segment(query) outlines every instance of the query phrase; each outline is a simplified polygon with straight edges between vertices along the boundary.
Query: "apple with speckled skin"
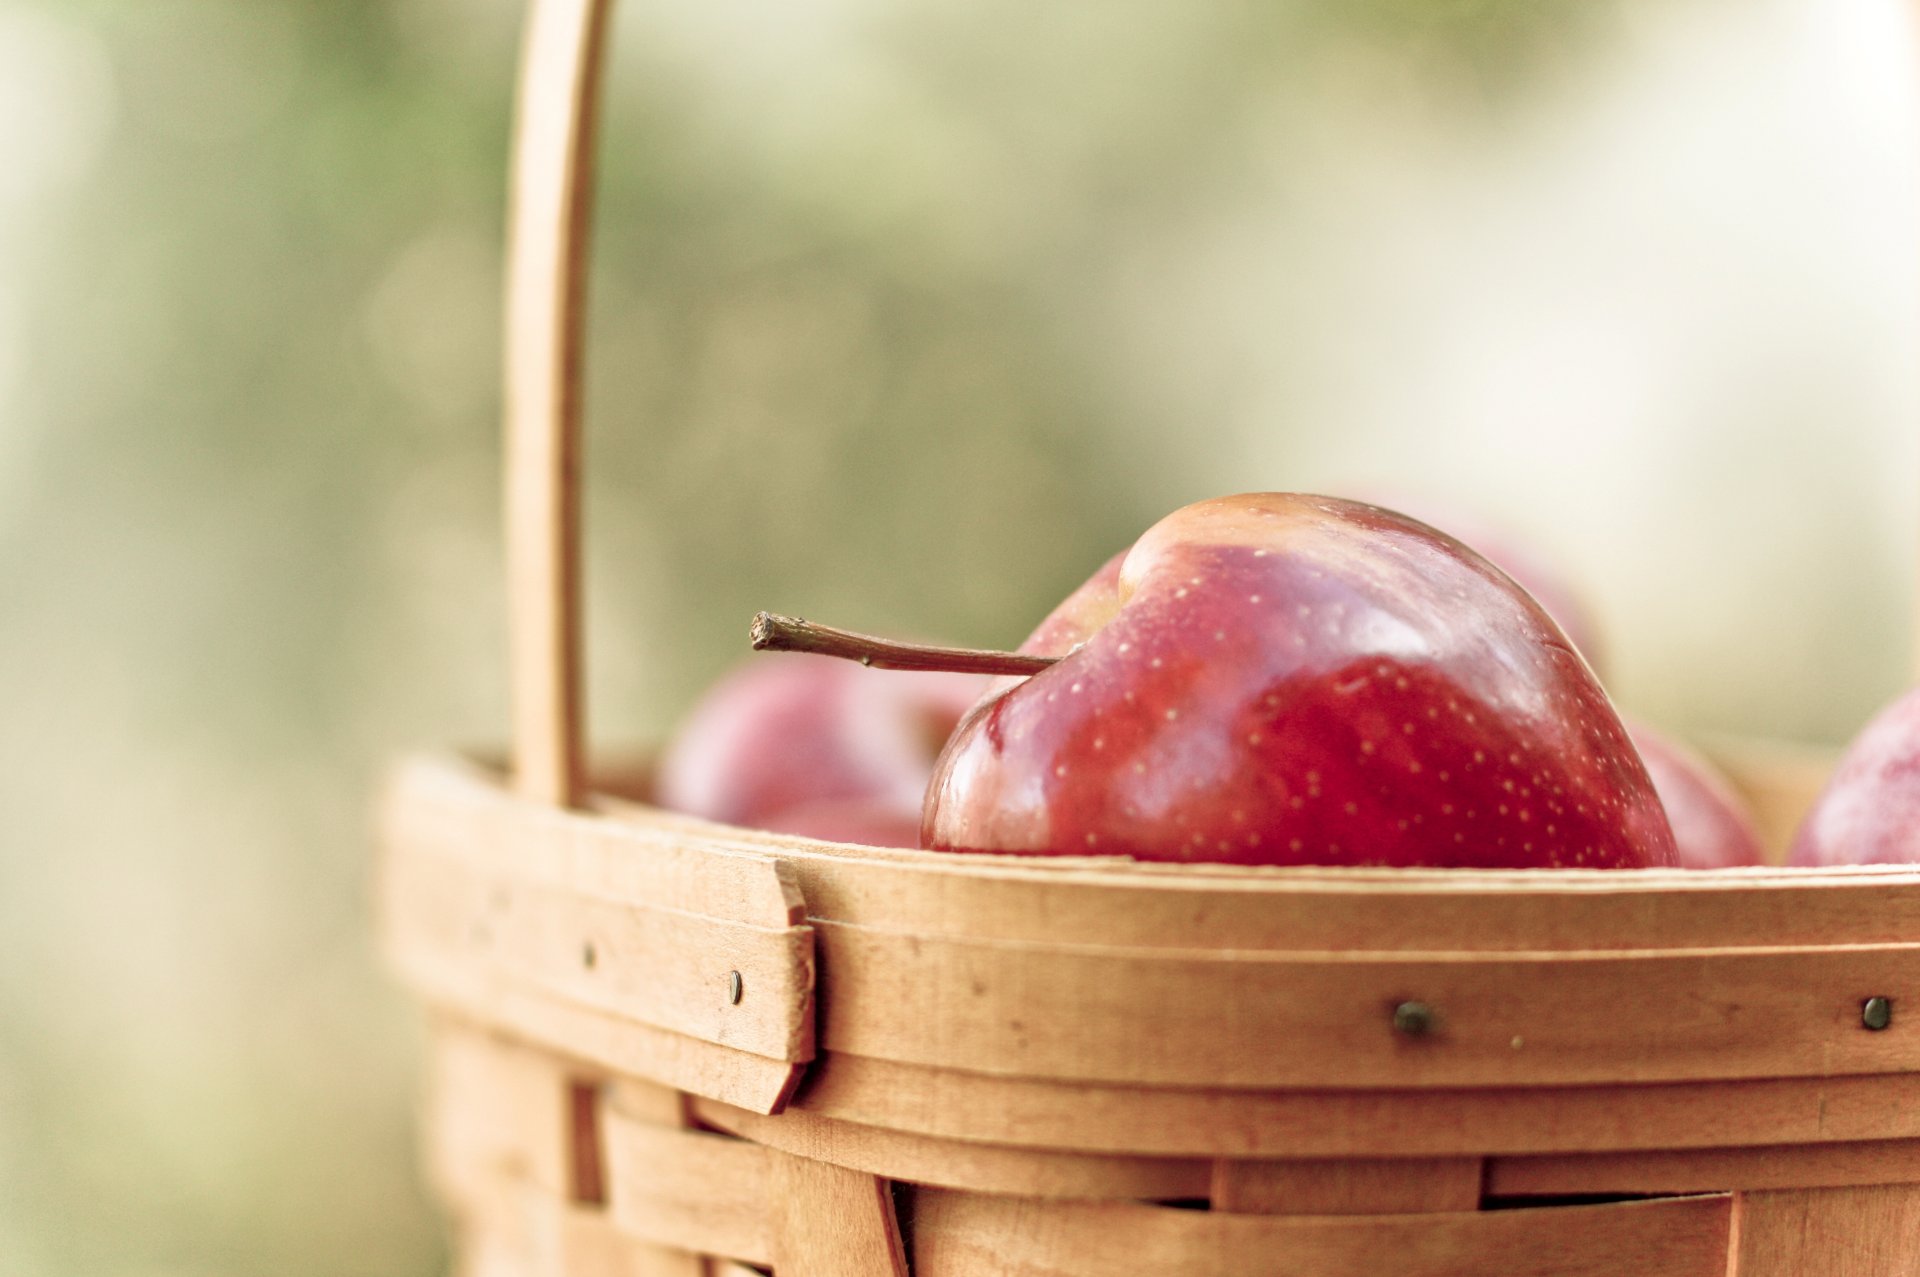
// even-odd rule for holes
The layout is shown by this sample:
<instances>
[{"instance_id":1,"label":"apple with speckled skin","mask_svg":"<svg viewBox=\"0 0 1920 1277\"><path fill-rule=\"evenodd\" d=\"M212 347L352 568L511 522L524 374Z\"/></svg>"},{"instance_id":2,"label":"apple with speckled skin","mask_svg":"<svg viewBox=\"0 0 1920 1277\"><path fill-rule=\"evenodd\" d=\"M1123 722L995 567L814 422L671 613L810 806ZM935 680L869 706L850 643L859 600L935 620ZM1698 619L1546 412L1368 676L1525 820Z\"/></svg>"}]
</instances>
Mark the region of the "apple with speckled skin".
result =
<instances>
[{"instance_id":1,"label":"apple with speckled skin","mask_svg":"<svg viewBox=\"0 0 1920 1277\"><path fill-rule=\"evenodd\" d=\"M662 806L726 823L843 842L910 847L916 845L925 790L936 755L960 718L980 694L984 680L980 676L939 672L887 673L836 661L780 654L758 657L720 680L693 709L661 760L656 795Z\"/></svg>"},{"instance_id":2,"label":"apple with speckled skin","mask_svg":"<svg viewBox=\"0 0 1920 1277\"><path fill-rule=\"evenodd\" d=\"M1061 659L1028 679L1001 682L964 720L942 754L927 796L921 843L934 849L1278 865L1636 867L1674 864L1673 838L1645 769L1596 679L1548 615L1504 574L1461 543L1410 518L1360 503L1293 494L1251 494L1203 502L1170 514L1059 606L1022 650Z\"/></svg>"},{"instance_id":3,"label":"apple with speckled skin","mask_svg":"<svg viewBox=\"0 0 1920 1277\"><path fill-rule=\"evenodd\" d=\"M1790 866L1809 867L1920 862L1920 689L1911 690L1882 710L1850 744L1797 833L1786 860Z\"/></svg>"},{"instance_id":4,"label":"apple with speckled skin","mask_svg":"<svg viewBox=\"0 0 1920 1277\"><path fill-rule=\"evenodd\" d=\"M1561 567L1512 530L1442 499L1369 492L1363 495L1367 502L1398 511L1445 530L1506 572L1545 609L1591 666L1604 675L1605 669L1598 625L1582 597Z\"/></svg>"},{"instance_id":5,"label":"apple with speckled skin","mask_svg":"<svg viewBox=\"0 0 1920 1277\"><path fill-rule=\"evenodd\" d=\"M1625 723L1660 798L1674 836L1679 864L1684 868L1709 869L1758 866L1765 863L1762 841L1750 809L1728 780L1710 763L1688 747L1643 723L1627 718Z\"/></svg>"}]
</instances>

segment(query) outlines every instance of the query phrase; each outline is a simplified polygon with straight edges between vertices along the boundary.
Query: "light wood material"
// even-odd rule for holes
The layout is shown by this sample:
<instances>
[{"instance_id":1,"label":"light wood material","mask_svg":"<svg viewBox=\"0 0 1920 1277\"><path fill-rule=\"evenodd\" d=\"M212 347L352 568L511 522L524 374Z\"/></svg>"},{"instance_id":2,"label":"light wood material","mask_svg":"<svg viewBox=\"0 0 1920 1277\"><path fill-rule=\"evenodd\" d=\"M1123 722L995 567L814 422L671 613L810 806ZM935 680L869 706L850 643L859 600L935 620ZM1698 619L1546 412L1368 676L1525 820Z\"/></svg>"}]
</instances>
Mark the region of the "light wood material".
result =
<instances>
[{"instance_id":1,"label":"light wood material","mask_svg":"<svg viewBox=\"0 0 1920 1277\"><path fill-rule=\"evenodd\" d=\"M1853 1186L1895 1183L1920 1184L1920 1138L1844 1143L1505 1158L1492 1159L1487 1166L1487 1192L1494 1196L1716 1192L1720 1191Z\"/></svg>"},{"instance_id":2,"label":"light wood material","mask_svg":"<svg viewBox=\"0 0 1920 1277\"><path fill-rule=\"evenodd\" d=\"M775 1255L773 1266L778 1277L907 1277L907 1267L889 1184L878 1177L831 1164L774 1153L769 1163Z\"/></svg>"},{"instance_id":3,"label":"light wood material","mask_svg":"<svg viewBox=\"0 0 1920 1277\"><path fill-rule=\"evenodd\" d=\"M1481 1086L1869 1073L1911 1067L1920 1053L1915 1026L1871 1034L1857 1026L1858 999L1878 988L1896 989L1920 973L1920 947L1863 940L1859 931L1884 926L1884 909L1834 915L1834 899L1878 882L1889 910L1920 899L1920 873L1685 875L1556 876L1467 875L1384 886L1372 875L1197 876L1182 890L1161 874L1040 872L935 856L873 860L789 851L781 856L807 893L832 987L820 1032L840 1053L1009 1075L1194 1087ZM752 842L669 819L652 828L580 817L556 831L552 813L519 809L482 775L441 772L404 790L400 806L440 799L435 815L396 818L488 830L524 864L574 857L578 845L609 875L666 855L686 866L724 865L752 855ZM1541 944L1611 933L1602 923L1663 918L1668 939L1656 950L1509 950L1532 913ZM1831 924L1821 943L1748 948L1742 912L1770 916L1798 904ZM1260 916L1264 904L1278 914L1341 914L1352 927L1369 907L1377 925L1323 951L1304 947L1337 935L1291 936ZM1441 1008L1441 1033L1408 1043L1386 1027L1393 1002L1416 996ZM1375 933L1402 937L1408 924L1460 949L1355 951ZM1677 940L1723 920L1737 942L1686 949ZM1595 929L1545 925L1550 899ZM1138 1050L1134 1013L1168 1028ZM955 918L990 919L979 936L954 934ZM1132 944L1148 920L1164 924L1157 944ZM1169 917L1168 897L1179 897L1186 917ZM936 1015L924 1014L926 996L943 998ZM1499 926L1503 904L1519 921Z\"/></svg>"},{"instance_id":4,"label":"light wood material","mask_svg":"<svg viewBox=\"0 0 1920 1277\"><path fill-rule=\"evenodd\" d=\"M1214 1164L1210 1195L1213 1211L1273 1215L1361 1215L1475 1211L1480 1207L1483 1164L1479 1158L1448 1159L1366 1159L1289 1161L1224 1159Z\"/></svg>"},{"instance_id":5,"label":"light wood material","mask_svg":"<svg viewBox=\"0 0 1920 1277\"><path fill-rule=\"evenodd\" d=\"M594 131L607 0L535 0L529 7L523 51L510 200L505 359L507 578L516 787L529 797L565 807L576 803L582 771L579 462L582 336Z\"/></svg>"},{"instance_id":6,"label":"light wood material","mask_svg":"<svg viewBox=\"0 0 1920 1277\"><path fill-rule=\"evenodd\" d=\"M1904 1185L1757 1192L1740 1195L1736 1209L1735 1246L1728 1277L1920 1277L1920 1186Z\"/></svg>"},{"instance_id":7,"label":"light wood material","mask_svg":"<svg viewBox=\"0 0 1920 1277\"><path fill-rule=\"evenodd\" d=\"M559 812L510 792L501 774L457 758L423 757L404 761L389 777L380 809L381 840L386 854L412 853L462 856L534 883L576 889L585 894L656 908L730 919L775 929L804 923L807 910L797 879L779 855L742 841L685 839L672 829L648 830L576 813Z\"/></svg>"},{"instance_id":8,"label":"light wood material","mask_svg":"<svg viewBox=\"0 0 1920 1277\"><path fill-rule=\"evenodd\" d=\"M460 979L457 970L407 972L417 997L449 1018L499 1031L610 1073L649 1079L695 1094L708 1096L758 1112L779 1112L790 1100L806 1066L736 1050L640 1024L540 994L475 985Z\"/></svg>"},{"instance_id":9,"label":"light wood material","mask_svg":"<svg viewBox=\"0 0 1920 1277\"><path fill-rule=\"evenodd\" d=\"M479 1190L480 1185L502 1176L529 1184L557 1197L565 1195L570 1176L569 1120L567 1105L568 1079L557 1060L465 1025L437 1024L430 1039L428 1099L424 1128L427 1168L437 1190L458 1198Z\"/></svg>"},{"instance_id":10,"label":"light wood material","mask_svg":"<svg viewBox=\"0 0 1920 1277\"><path fill-rule=\"evenodd\" d=\"M787 836L725 827L631 803L609 801L605 809L618 826L683 845L758 849L777 855L793 870L812 916L848 923L978 939L1171 948L1502 952L1645 950L1907 943L1920 939L1920 867L1883 865L1819 871L1770 869L1512 872L1462 870L1270 869L1224 866L1139 864L1110 860L954 855L898 849L836 847Z\"/></svg>"},{"instance_id":11,"label":"light wood material","mask_svg":"<svg viewBox=\"0 0 1920 1277\"><path fill-rule=\"evenodd\" d=\"M768 1195L772 1186L770 1163L777 1153L731 1137L663 1127L624 1111L617 1091L603 1116L609 1176L607 1215L622 1232L658 1246L760 1264L772 1264L777 1242Z\"/></svg>"},{"instance_id":12,"label":"light wood material","mask_svg":"<svg viewBox=\"0 0 1920 1277\"><path fill-rule=\"evenodd\" d=\"M477 1179L463 1195L450 1200L463 1221L456 1270L463 1277L711 1277L698 1258L673 1249L653 1245L621 1231L603 1212L569 1203L545 1189L505 1174Z\"/></svg>"},{"instance_id":13,"label":"light wood material","mask_svg":"<svg viewBox=\"0 0 1920 1277\"><path fill-rule=\"evenodd\" d=\"M460 765L403 767L393 779L385 808L381 900L383 936L394 964L422 997L437 1006L605 1068L770 1113L785 1103L813 1051L813 939L792 874L771 855L743 848L687 848L634 836L591 817L553 810L508 793L498 778ZM742 997L733 1002L729 978L740 972Z\"/></svg>"},{"instance_id":14,"label":"light wood material","mask_svg":"<svg viewBox=\"0 0 1920 1277\"><path fill-rule=\"evenodd\" d=\"M1726 1277L1731 1198L1714 1196L1582 1207L1401 1216L1277 1217L1180 1210L1126 1203L1028 1203L1018 1199L921 1189L913 1205L914 1277L1128 1277L1148 1273L1183 1277L1488 1277Z\"/></svg>"},{"instance_id":15,"label":"light wood material","mask_svg":"<svg viewBox=\"0 0 1920 1277\"><path fill-rule=\"evenodd\" d=\"M1210 1184L1210 1164L1206 1159L1105 1156L952 1141L824 1118L792 1107L777 1117L761 1116L717 1102L696 1099L692 1110L703 1123L793 1155L891 1178L939 1186L1035 1197L1173 1199L1206 1197Z\"/></svg>"},{"instance_id":16,"label":"light wood material","mask_svg":"<svg viewBox=\"0 0 1920 1277\"><path fill-rule=\"evenodd\" d=\"M763 928L722 918L658 909L535 884L459 857L395 856L389 863L385 904L389 948L398 967L433 983L471 982L543 993L697 1039L776 1059L794 1061L812 1056L813 937L806 927ZM732 1003L730 979L741 973L741 1001Z\"/></svg>"},{"instance_id":17,"label":"light wood material","mask_svg":"<svg viewBox=\"0 0 1920 1277\"><path fill-rule=\"evenodd\" d=\"M439 1023L431 1037L432 1088L427 1133L427 1164L436 1187L449 1201L468 1204L480 1237L463 1247L477 1256L469 1266L484 1270L513 1262L507 1271L551 1271L573 1277L634 1277L708 1277L700 1256L634 1242L601 1223L598 1209L561 1210L562 1204L604 1201L605 1150L599 1127L600 1088L576 1076L549 1054L454 1023ZM684 1124L684 1108L678 1092L627 1081L618 1087L624 1109L662 1124ZM579 1114L572 1102L583 1093L592 1097L593 1192L583 1192ZM517 1222L510 1236L488 1235L499 1214Z\"/></svg>"},{"instance_id":18,"label":"light wood material","mask_svg":"<svg viewBox=\"0 0 1920 1277\"><path fill-rule=\"evenodd\" d=\"M1920 1076L1910 1074L1824 1079L1777 1079L1724 1083L1416 1091L1221 1091L1035 1082L829 1055L819 1059L795 1105L799 1111L916 1134L1023 1147L1167 1157L1347 1157L1456 1156L1730 1146L1920 1138Z\"/></svg>"},{"instance_id":19,"label":"light wood material","mask_svg":"<svg viewBox=\"0 0 1920 1277\"><path fill-rule=\"evenodd\" d=\"M606 1143L604 1113L617 1110L624 1118L679 1130L694 1130L687 1097L677 1091L648 1082L634 1079L623 1079L611 1085L602 1106L601 1155L604 1163ZM671 1277L713 1277L713 1262L709 1257L685 1251L663 1250L663 1258L655 1266L665 1269L673 1265Z\"/></svg>"},{"instance_id":20,"label":"light wood material","mask_svg":"<svg viewBox=\"0 0 1920 1277\"><path fill-rule=\"evenodd\" d=\"M1920 944L1749 952L1716 950L1544 955L1204 952L986 942L858 928L816 917L821 969L820 1044L835 1052L992 1074L1187 1087L1267 1088L1508 1086L1877 1073L1920 1067L1920 1015L1875 1034L1860 1025L1860 1003L1867 993L1920 987ZM1410 1041L1390 1026L1393 1007L1411 997L1434 1005L1442 1017L1434 1034Z\"/></svg>"}]
</instances>

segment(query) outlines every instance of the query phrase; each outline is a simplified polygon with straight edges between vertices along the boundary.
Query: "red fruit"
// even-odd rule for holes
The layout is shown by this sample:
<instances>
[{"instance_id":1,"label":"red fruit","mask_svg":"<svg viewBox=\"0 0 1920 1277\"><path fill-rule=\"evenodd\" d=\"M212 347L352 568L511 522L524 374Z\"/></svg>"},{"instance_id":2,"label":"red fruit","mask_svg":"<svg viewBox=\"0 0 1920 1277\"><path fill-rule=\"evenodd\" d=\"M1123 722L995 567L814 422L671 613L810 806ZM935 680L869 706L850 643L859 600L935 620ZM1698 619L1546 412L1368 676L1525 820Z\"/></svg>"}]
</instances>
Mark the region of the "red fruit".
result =
<instances>
[{"instance_id":1,"label":"red fruit","mask_svg":"<svg viewBox=\"0 0 1920 1277\"><path fill-rule=\"evenodd\" d=\"M1435 526L1467 544L1506 573L1540 604L1595 669L1602 669L1598 627L1574 586L1556 565L1512 533L1470 513L1419 498L1397 497L1378 502Z\"/></svg>"},{"instance_id":2,"label":"red fruit","mask_svg":"<svg viewBox=\"0 0 1920 1277\"><path fill-rule=\"evenodd\" d=\"M886 673L841 662L789 655L760 656L718 682L696 706L662 759L657 790L661 805L721 822L845 841L914 845L926 785L937 751L984 684L978 676L938 673Z\"/></svg>"},{"instance_id":3,"label":"red fruit","mask_svg":"<svg viewBox=\"0 0 1920 1277\"><path fill-rule=\"evenodd\" d=\"M1700 755L1642 723L1626 720L1631 738L1648 770L1673 832L1680 866L1706 870L1765 864L1763 845L1750 809L1728 780Z\"/></svg>"},{"instance_id":4,"label":"red fruit","mask_svg":"<svg viewBox=\"0 0 1920 1277\"><path fill-rule=\"evenodd\" d=\"M1542 608L1476 552L1425 525L1385 510L1331 498L1256 493L1199 503L1164 519L1048 617L1027 647L1063 659L1031 678L1001 687L963 721L940 758L928 796L921 841L932 848L1269 864L1624 867L1674 864L1673 840L1645 769L1595 678Z\"/></svg>"},{"instance_id":5,"label":"red fruit","mask_svg":"<svg viewBox=\"0 0 1920 1277\"><path fill-rule=\"evenodd\" d=\"M1880 712L1850 745L1796 835L1786 863L1793 866L1811 867L1920 861L1920 689L1912 690Z\"/></svg>"}]
</instances>

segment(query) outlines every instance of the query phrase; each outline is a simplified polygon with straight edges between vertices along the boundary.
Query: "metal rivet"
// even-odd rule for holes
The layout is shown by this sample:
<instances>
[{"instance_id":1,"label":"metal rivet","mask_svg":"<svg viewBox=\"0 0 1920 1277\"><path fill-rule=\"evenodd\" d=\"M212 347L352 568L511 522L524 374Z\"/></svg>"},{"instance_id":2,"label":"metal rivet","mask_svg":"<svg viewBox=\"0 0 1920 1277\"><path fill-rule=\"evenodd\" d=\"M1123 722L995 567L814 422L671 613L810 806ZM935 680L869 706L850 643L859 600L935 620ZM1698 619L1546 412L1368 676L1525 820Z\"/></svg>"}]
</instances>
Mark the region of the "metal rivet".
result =
<instances>
[{"instance_id":1,"label":"metal rivet","mask_svg":"<svg viewBox=\"0 0 1920 1277\"><path fill-rule=\"evenodd\" d=\"M1875 996L1867 999L1863 1004L1861 1014L1862 1023L1868 1030L1879 1031L1888 1028L1892 1018L1892 1003L1889 998L1882 996Z\"/></svg>"},{"instance_id":2,"label":"metal rivet","mask_svg":"<svg viewBox=\"0 0 1920 1277\"><path fill-rule=\"evenodd\" d=\"M1428 1035L1436 1026L1438 1017L1434 1007L1420 1001L1405 1001L1394 1007L1392 1015L1392 1025L1395 1031L1407 1037L1418 1037Z\"/></svg>"},{"instance_id":3,"label":"metal rivet","mask_svg":"<svg viewBox=\"0 0 1920 1277\"><path fill-rule=\"evenodd\" d=\"M737 1005L741 1002L743 995L743 980L740 971L735 970L728 972L728 997L730 1004Z\"/></svg>"},{"instance_id":4,"label":"metal rivet","mask_svg":"<svg viewBox=\"0 0 1920 1277\"><path fill-rule=\"evenodd\" d=\"M590 969L595 967L597 962L597 952L593 943L589 941L583 945L582 954L583 965Z\"/></svg>"}]
</instances>

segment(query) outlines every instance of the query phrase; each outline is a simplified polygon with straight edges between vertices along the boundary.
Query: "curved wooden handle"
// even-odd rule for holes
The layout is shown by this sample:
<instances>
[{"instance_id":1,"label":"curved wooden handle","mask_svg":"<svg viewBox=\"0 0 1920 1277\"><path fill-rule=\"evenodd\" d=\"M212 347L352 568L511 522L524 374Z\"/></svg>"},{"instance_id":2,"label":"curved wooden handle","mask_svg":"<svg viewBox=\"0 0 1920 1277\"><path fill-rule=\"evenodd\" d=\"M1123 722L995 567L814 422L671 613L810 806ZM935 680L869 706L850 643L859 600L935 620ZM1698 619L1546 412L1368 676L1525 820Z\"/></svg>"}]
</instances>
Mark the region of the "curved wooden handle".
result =
<instances>
[{"instance_id":1,"label":"curved wooden handle","mask_svg":"<svg viewBox=\"0 0 1920 1277\"><path fill-rule=\"evenodd\" d=\"M612 0L530 0L523 48L511 179L505 345L505 499L509 661L515 785L526 797L573 807L582 789L583 751L579 461L582 333L595 121L606 20Z\"/></svg>"}]
</instances>

